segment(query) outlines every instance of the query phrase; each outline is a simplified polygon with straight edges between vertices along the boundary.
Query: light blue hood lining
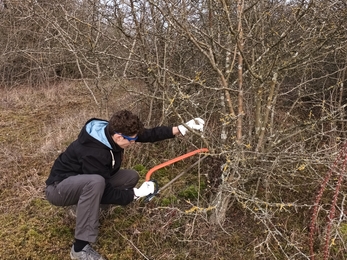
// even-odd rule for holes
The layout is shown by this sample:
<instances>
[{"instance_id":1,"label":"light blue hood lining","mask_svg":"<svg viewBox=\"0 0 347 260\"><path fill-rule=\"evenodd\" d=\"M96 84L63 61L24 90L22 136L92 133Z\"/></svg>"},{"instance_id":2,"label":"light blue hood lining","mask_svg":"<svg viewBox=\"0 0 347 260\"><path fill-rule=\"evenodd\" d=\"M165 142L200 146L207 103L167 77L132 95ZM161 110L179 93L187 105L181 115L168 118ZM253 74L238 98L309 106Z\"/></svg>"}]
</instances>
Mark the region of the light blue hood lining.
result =
<instances>
[{"instance_id":1,"label":"light blue hood lining","mask_svg":"<svg viewBox=\"0 0 347 260\"><path fill-rule=\"evenodd\" d=\"M105 145L111 149L112 149L112 147L107 138L105 133L105 129L108 123L109 122L97 120L93 120L86 125L86 130L88 134Z\"/></svg>"}]
</instances>

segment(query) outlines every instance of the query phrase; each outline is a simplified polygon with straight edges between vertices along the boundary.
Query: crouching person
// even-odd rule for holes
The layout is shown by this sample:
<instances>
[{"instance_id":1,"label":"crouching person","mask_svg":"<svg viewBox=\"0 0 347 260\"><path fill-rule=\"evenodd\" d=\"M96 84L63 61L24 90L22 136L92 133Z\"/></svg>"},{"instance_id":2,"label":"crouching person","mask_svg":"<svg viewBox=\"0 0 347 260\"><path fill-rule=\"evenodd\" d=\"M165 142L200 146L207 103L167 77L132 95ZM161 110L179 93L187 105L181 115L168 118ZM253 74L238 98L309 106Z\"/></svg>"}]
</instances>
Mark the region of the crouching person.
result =
<instances>
[{"instance_id":1,"label":"crouching person","mask_svg":"<svg viewBox=\"0 0 347 260\"><path fill-rule=\"evenodd\" d=\"M149 129L144 128L143 124L136 115L125 109L114 114L109 121L94 118L86 122L79 135L55 161L53 165L49 176L46 182L46 198L52 204L58 206L65 206L76 205L76 213L75 240L72 246L70 254L71 259L91 259L104 260L102 256L91 247L90 243L96 242L98 234L100 205L104 204L127 205L135 199L146 196L154 192L154 183L150 181L144 182L139 188L135 188L139 180L139 176L136 171L128 169L121 169L122 160L124 149L137 142L155 142L172 138L180 134L185 135L189 130L182 125L172 127L162 126ZM188 121L185 125L192 129L202 131L204 123L203 119L198 118Z\"/></svg>"}]
</instances>

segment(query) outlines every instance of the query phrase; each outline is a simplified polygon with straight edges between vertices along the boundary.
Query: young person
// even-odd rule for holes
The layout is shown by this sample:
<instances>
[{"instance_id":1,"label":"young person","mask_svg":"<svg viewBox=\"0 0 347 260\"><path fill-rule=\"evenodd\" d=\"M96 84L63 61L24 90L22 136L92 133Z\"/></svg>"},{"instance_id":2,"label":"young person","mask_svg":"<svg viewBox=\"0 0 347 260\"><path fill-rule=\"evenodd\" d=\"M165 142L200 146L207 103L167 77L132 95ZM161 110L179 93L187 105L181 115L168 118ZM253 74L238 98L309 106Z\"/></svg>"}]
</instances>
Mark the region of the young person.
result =
<instances>
[{"instance_id":1,"label":"young person","mask_svg":"<svg viewBox=\"0 0 347 260\"><path fill-rule=\"evenodd\" d=\"M70 253L71 259L93 259L103 260L104 258L92 248L90 244L95 242L98 235L100 204L106 204L127 205L135 199L146 196L154 192L154 183L150 181L144 182L139 188L135 188L140 178L136 171L128 169L121 169L122 160L124 149L137 142L156 142L175 137L180 134L185 135L189 130L183 125L173 127L161 126L148 129L144 128L143 124L136 115L125 109L114 114L109 121L94 118L86 122L79 135L55 161L53 165L49 176L46 182L46 198L52 205L61 206L77 205L76 212L75 240ZM200 118L195 118L186 123L187 128L203 131L204 121Z\"/></svg>"}]
</instances>

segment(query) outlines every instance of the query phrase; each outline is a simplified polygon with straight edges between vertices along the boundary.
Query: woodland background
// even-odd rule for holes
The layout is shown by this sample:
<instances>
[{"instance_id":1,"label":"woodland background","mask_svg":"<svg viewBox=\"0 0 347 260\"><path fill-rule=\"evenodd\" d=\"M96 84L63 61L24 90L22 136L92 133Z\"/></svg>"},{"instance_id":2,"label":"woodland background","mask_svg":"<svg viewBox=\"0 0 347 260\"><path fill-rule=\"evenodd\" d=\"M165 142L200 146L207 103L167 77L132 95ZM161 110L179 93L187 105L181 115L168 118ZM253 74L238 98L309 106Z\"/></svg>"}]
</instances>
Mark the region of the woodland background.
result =
<instances>
[{"instance_id":1,"label":"woodland background","mask_svg":"<svg viewBox=\"0 0 347 260\"><path fill-rule=\"evenodd\" d=\"M108 119L113 112L125 108L137 113L147 126L181 124L195 117L205 118L206 131L154 144L142 144L126 151L124 167L136 168L143 179L149 169L167 160L196 149L205 147L209 149L208 157L194 167L190 168L202 155L197 155L160 170L152 175L162 186L188 168L188 172L150 203L136 202L126 207L115 206L102 213L100 236L95 248L109 259L347 259L347 225L344 205L346 197L346 126L347 4L344 0L120 0L0 0L0 7L0 223L0 259L68 259L73 236L74 220L66 209L52 206L44 198L45 181L54 160L78 134L85 121L92 117Z\"/></svg>"}]
</instances>

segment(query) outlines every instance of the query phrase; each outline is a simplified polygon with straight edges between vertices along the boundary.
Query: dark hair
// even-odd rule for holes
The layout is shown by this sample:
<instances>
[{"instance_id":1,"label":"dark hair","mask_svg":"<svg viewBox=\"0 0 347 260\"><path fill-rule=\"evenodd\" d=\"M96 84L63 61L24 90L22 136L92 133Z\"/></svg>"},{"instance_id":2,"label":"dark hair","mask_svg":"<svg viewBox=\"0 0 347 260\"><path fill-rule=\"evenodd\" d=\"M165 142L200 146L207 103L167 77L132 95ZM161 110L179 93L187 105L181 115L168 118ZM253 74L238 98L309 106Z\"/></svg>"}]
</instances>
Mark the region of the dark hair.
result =
<instances>
[{"instance_id":1,"label":"dark hair","mask_svg":"<svg viewBox=\"0 0 347 260\"><path fill-rule=\"evenodd\" d=\"M110 135L112 135L116 133L121 133L125 135L130 136L138 134L142 132L144 128L143 124L138 117L138 116L127 110L122 110L113 114L109 122L109 131Z\"/></svg>"}]
</instances>

